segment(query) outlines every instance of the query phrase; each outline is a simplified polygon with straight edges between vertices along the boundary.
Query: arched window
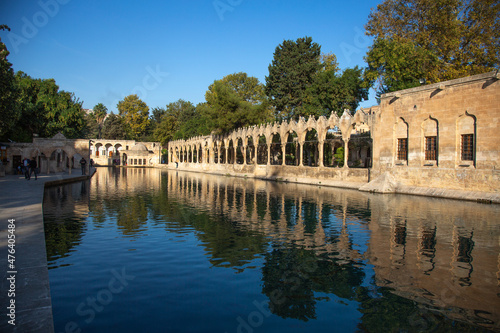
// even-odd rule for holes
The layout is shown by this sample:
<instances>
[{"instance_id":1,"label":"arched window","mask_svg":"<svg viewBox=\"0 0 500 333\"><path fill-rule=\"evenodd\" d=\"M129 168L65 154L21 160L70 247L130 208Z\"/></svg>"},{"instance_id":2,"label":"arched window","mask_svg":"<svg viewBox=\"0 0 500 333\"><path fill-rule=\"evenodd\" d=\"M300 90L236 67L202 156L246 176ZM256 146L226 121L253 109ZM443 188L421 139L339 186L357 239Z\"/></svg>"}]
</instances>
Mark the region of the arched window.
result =
<instances>
[{"instance_id":1,"label":"arched window","mask_svg":"<svg viewBox=\"0 0 500 333\"><path fill-rule=\"evenodd\" d=\"M431 162L436 161L437 163L438 155L438 123L436 119L429 117L423 122L422 126L424 153L425 164L429 164Z\"/></svg>"},{"instance_id":2,"label":"arched window","mask_svg":"<svg viewBox=\"0 0 500 333\"><path fill-rule=\"evenodd\" d=\"M397 160L401 162L403 161L407 163L408 159L408 125L403 118L398 118L396 125L396 129L397 151L396 149L397 156Z\"/></svg>"},{"instance_id":3,"label":"arched window","mask_svg":"<svg viewBox=\"0 0 500 333\"><path fill-rule=\"evenodd\" d=\"M475 164L476 151L475 147L476 137L476 118L472 115L466 112L466 113L458 118L457 125L457 145L459 148L459 166L474 166Z\"/></svg>"}]
</instances>

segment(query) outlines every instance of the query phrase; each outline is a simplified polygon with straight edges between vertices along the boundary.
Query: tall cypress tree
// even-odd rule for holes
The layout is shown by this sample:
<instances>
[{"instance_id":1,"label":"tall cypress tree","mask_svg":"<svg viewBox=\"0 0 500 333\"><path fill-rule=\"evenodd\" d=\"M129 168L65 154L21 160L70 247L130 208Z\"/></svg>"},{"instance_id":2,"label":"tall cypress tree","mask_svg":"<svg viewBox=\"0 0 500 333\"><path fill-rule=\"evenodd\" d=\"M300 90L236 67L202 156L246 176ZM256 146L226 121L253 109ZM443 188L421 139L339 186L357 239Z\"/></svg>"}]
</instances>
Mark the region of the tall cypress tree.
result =
<instances>
[{"instance_id":1,"label":"tall cypress tree","mask_svg":"<svg viewBox=\"0 0 500 333\"><path fill-rule=\"evenodd\" d=\"M313 42L311 37L300 38L295 41L290 40L286 40L275 49L273 61L269 66L269 76L266 76L266 94L269 96L271 103L275 108L277 118L282 120L297 119L302 113L303 105L306 89L312 85L315 74L319 71L322 66L320 62L321 46Z\"/></svg>"}]
</instances>

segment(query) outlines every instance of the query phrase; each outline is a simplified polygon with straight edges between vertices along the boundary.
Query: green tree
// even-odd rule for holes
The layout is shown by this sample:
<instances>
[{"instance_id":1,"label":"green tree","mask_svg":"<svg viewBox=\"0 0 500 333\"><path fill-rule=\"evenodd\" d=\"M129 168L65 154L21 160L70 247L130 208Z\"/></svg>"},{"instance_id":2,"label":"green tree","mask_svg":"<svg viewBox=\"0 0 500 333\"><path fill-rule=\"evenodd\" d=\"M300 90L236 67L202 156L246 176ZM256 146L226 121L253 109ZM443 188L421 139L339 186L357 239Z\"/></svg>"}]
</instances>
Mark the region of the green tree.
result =
<instances>
[{"instance_id":1,"label":"green tree","mask_svg":"<svg viewBox=\"0 0 500 333\"><path fill-rule=\"evenodd\" d=\"M101 139L101 133L103 124L105 119L107 115L108 109L101 103L96 104L93 109L93 114L98 126L98 139Z\"/></svg>"},{"instance_id":2,"label":"green tree","mask_svg":"<svg viewBox=\"0 0 500 333\"><path fill-rule=\"evenodd\" d=\"M82 108L83 102L76 98L74 93L63 91L58 91L51 102L50 100L51 96L46 96L50 99L45 106L46 108L46 117L47 121L45 135L47 137L51 137L60 132L68 138L78 138L82 137L86 126L85 113Z\"/></svg>"},{"instance_id":3,"label":"green tree","mask_svg":"<svg viewBox=\"0 0 500 333\"><path fill-rule=\"evenodd\" d=\"M127 131L126 131L124 122L122 117L111 112L105 120L103 124L102 135L104 139L115 140L121 140L128 139L127 135Z\"/></svg>"},{"instance_id":4,"label":"green tree","mask_svg":"<svg viewBox=\"0 0 500 333\"><path fill-rule=\"evenodd\" d=\"M301 115L306 89L312 85L316 73L321 69L322 65L320 61L321 48L319 44L313 42L311 37L300 38L295 41L290 40L286 40L275 49L273 61L268 68L270 76L266 76L266 94L269 96L271 103L275 108L277 113L276 116L281 119L297 119Z\"/></svg>"},{"instance_id":5,"label":"green tree","mask_svg":"<svg viewBox=\"0 0 500 333\"><path fill-rule=\"evenodd\" d=\"M340 72L340 68L335 54L330 52L331 53L322 53L320 56L320 63L322 67L321 68L322 71L330 71L336 73Z\"/></svg>"},{"instance_id":6,"label":"green tree","mask_svg":"<svg viewBox=\"0 0 500 333\"><path fill-rule=\"evenodd\" d=\"M127 96L123 100L118 103L117 107L119 111L119 115L122 116L124 122L126 126L126 129L132 139L137 139L144 135L148 129L149 123L150 122L149 115L149 107L135 94Z\"/></svg>"},{"instance_id":7,"label":"green tree","mask_svg":"<svg viewBox=\"0 0 500 333\"><path fill-rule=\"evenodd\" d=\"M367 54L366 60L369 66L365 76L369 85L379 80L378 93L416 86L419 79L425 79L427 83L431 83L492 71L500 62L500 2L496 0L384 0L370 15L366 26L367 34L374 37L374 43Z\"/></svg>"},{"instance_id":8,"label":"green tree","mask_svg":"<svg viewBox=\"0 0 500 333\"><path fill-rule=\"evenodd\" d=\"M27 142L31 141L33 134L37 134L43 137L51 137L60 132L68 138L76 138L83 137L86 129L86 123L85 114L82 108L82 102L77 99L73 93L60 90L56 84L54 79L34 79L22 72L17 72L15 76L17 90L18 90L17 106L20 113L20 118L12 130L10 135L17 141L22 141Z\"/></svg>"},{"instance_id":9,"label":"green tree","mask_svg":"<svg viewBox=\"0 0 500 333\"><path fill-rule=\"evenodd\" d=\"M207 122L211 130L217 134L223 134L228 133L238 128L252 125L256 125L271 120L271 108L262 93L263 87L259 84L257 79L238 73L224 77L222 80L216 80L209 87L205 95L206 103L202 108L207 117Z\"/></svg>"},{"instance_id":10,"label":"green tree","mask_svg":"<svg viewBox=\"0 0 500 333\"><path fill-rule=\"evenodd\" d=\"M256 77L252 77L243 72L231 74L224 76L221 80L217 80L217 81L227 86L243 101L249 102L253 105L267 103L268 99L265 93L265 86L259 82L259 81ZM213 83L209 88L205 95L207 102L215 99L213 88Z\"/></svg>"},{"instance_id":11,"label":"green tree","mask_svg":"<svg viewBox=\"0 0 500 333\"><path fill-rule=\"evenodd\" d=\"M194 113L195 107L191 102L180 99L179 100L168 104L165 109L161 108L156 108L153 112L154 119L158 119L158 123L154 131L153 137L155 141L159 141L164 145L169 141L180 138L184 138L183 136L178 134L182 124L190 119ZM175 134L177 138L173 138Z\"/></svg>"},{"instance_id":12,"label":"green tree","mask_svg":"<svg viewBox=\"0 0 500 333\"><path fill-rule=\"evenodd\" d=\"M8 139L6 136L10 130L14 127L20 116L19 112L16 106L17 92L15 83L14 72L11 64L6 60L9 53L5 45L0 38L0 139ZM9 27L5 25L0 25L0 30L6 30L10 31Z\"/></svg>"},{"instance_id":13,"label":"green tree","mask_svg":"<svg viewBox=\"0 0 500 333\"><path fill-rule=\"evenodd\" d=\"M336 70L323 70L317 73L315 77L314 82L311 86L307 88L303 111L304 116L312 115L317 117L322 115L328 117L332 112L336 112L338 116L342 115L344 109L348 109L354 111L358 108L360 101L368 98L368 88L365 87L363 77L363 69L356 67L352 69L348 68L338 75Z\"/></svg>"},{"instance_id":14,"label":"green tree","mask_svg":"<svg viewBox=\"0 0 500 333\"><path fill-rule=\"evenodd\" d=\"M99 137L100 130L102 130L102 128L100 129L93 113L92 112L85 115L86 125L86 129L83 138L90 139L94 139Z\"/></svg>"},{"instance_id":15,"label":"green tree","mask_svg":"<svg viewBox=\"0 0 500 333\"><path fill-rule=\"evenodd\" d=\"M174 134L174 139L187 139L196 136L202 136L210 134L211 130L210 129L208 116L209 114L208 110L210 109L206 103L199 103L195 108L188 110L192 112L181 114L180 121L180 125L178 131Z\"/></svg>"},{"instance_id":16,"label":"green tree","mask_svg":"<svg viewBox=\"0 0 500 333\"><path fill-rule=\"evenodd\" d=\"M157 107L156 107L152 110L152 114L151 119L155 122L159 123L161 121L161 117L167 112L165 108Z\"/></svg>"}]
</instances>

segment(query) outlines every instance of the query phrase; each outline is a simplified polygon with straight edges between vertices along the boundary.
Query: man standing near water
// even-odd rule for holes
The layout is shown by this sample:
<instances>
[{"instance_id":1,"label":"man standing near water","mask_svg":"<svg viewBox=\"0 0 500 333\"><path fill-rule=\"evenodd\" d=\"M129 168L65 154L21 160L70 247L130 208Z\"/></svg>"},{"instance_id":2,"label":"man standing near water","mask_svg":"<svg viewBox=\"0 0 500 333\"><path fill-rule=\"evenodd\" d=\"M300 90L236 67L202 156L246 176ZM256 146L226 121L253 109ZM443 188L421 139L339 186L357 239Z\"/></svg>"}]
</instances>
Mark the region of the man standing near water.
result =
<instances>
[{"instance_id":1,"label":"man standing near water","mask_svg":"<svg viewBox=\"0 0 500 333\"><path fill-rule=\"evenodd\" d=\"M26 179L30 180L32 172L33 173L35 174L35 180L37 180L37 163L35 158L32 158L29 163L29 167L28 178Z\"/></svg>"},{"instance_id":2,"label":"man standing near water","mask_svg":"<svg viewBox=\"0 0 500 333\"><path fill-rule=\"evenodd\" d=\"M82 173L82 175L86 175L85 174L86 161L82 156L82 160L81 158L80 162Z\"/></svg>"}]
</instances>

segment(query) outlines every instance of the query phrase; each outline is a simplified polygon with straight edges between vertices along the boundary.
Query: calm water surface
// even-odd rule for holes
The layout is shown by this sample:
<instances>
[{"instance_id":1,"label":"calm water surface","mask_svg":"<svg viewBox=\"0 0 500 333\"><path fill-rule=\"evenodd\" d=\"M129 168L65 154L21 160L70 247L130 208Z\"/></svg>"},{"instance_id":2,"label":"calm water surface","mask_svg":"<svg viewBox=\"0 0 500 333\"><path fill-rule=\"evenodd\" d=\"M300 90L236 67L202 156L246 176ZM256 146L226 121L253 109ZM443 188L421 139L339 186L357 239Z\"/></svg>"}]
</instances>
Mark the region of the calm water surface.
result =
<instances>
[{"instance_id":1,"label":"calm water surface","mask_svg":"<svg viewBox=\"0 0 500 333\"><path fill-rule=\"evenodd\" d=\"M56 332L317 332L463 332L500 331L500 206L398 195L377 195L339 189L150 169L99 169L90 182L47 188L44 201L44 215L50 283Z\"/></svg>"}]
</instances>

